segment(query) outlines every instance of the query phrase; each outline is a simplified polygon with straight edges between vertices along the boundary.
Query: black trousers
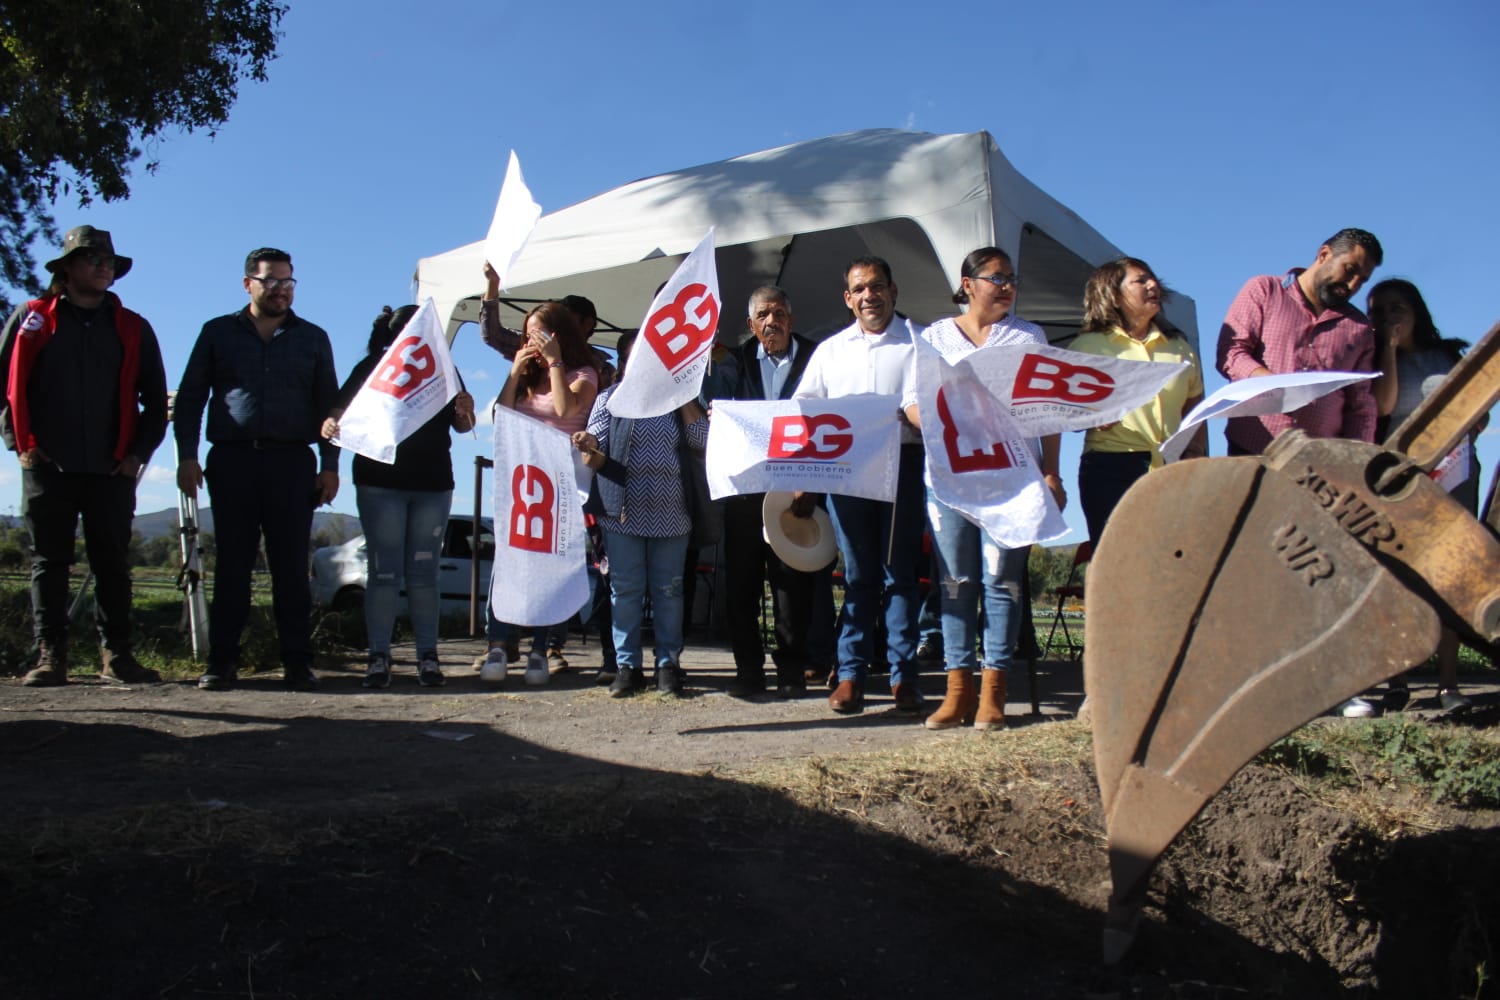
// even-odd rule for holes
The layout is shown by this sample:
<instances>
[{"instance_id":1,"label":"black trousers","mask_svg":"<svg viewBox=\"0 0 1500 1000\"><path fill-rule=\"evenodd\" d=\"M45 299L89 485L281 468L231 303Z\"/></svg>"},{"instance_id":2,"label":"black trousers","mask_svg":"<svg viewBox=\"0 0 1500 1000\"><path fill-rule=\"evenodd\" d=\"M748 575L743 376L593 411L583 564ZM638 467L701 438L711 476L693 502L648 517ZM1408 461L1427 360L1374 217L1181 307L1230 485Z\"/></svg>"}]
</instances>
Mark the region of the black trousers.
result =
<instances>
[{"instance_id":1,"label":"black trousers","mask_svg":"<svg viewBox=\"0 0 1500 1000\"><path fill-rule=\"evenodd\" d=\"M135 504L135 479L125 476L63 472L50 464L22 472L22 516L31 540L31 591L35 638L56 646L68 640L69 569L73 561L78 520L82 517L85 551L95 579L96 624L102 644L113 653L130 652L132 589L128 556Z\"/></svg>"},{"instance_id":2,"label":"black trousers","mask_svg":"<svg viewBox=\"0 0 1500 1000\"><path fill-rule=\"evenodd\" d=\"M763 539L761 513L763 494L729 497L724 502L724 559L727 582L726 610L738 677L757 681L765 677L765 655L760 618L763 588L768 580L772 589L776 624L776 648L772 654L779 684L803 683L803 671L810 665L809 632L813 621L816 585L820 574L793 570L784 565Z\"/></svg>"},{"instance_id":3,"label":"black trousers","mask_svg":"<svg viewBox=\"0 0 1500 1000\"><path fill-rule=\"evenodd\" d=\"M213 597L210 612L209 669L237 669L240 640L250 609L252 575L262 534L272 583L273 612L276 623L283 667L293 669L311 666L309 563L310 532L315 505L316 457L308 446L262 450L246 445L217 444L208 453L204 474L212 506L216 554Z\"/></svg>"},{"instance_id":4,"label":"black trousers","mask_svg":"<svg viewBox=\"0 0 1500 1000\"><path fill-rule=\"evenodd\" d=\"M1147 452L1124 452L1120 453L1086 452L1081 456L1078 478L1081 506L1084 513L1091 541L1097 545L1110 515L1128 490L1150 471L1151 454Z\"/></svg>"}]
</instances>

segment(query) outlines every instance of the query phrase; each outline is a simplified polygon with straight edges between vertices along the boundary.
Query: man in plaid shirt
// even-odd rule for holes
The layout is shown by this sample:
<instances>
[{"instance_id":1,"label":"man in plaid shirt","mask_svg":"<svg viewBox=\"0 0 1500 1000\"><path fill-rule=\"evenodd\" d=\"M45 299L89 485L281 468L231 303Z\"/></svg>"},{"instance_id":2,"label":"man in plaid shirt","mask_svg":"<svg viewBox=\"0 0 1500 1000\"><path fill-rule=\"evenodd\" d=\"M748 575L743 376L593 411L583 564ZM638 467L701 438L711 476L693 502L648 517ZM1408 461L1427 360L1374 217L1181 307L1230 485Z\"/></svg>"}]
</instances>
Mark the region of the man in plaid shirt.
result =
<instances>
[{"instance_id":1,"label":"man in plaid shirt","mask_svg":"<svg viewBox=\"0 0 1500 1000\"><path fill-rule=\"evenodd\" d=\"M1383 260L1383 251L1376 237L1365 230L1343 229L1323 243L1310 267L1291 269L1284 277L1258 276L1247 282L1234 300L1221 328L1217 352L1217 369L1229 380L1302 371L1375 371L1375 337L1367 317L1349 301ZM1344 437L1373 443L1377 407L1368 381L1345 387L1291 413L1229 418L1226 433L1230 455L1259 455L1281 431L1295 426L1313 437Z\"/></svg>"}]
</instances>

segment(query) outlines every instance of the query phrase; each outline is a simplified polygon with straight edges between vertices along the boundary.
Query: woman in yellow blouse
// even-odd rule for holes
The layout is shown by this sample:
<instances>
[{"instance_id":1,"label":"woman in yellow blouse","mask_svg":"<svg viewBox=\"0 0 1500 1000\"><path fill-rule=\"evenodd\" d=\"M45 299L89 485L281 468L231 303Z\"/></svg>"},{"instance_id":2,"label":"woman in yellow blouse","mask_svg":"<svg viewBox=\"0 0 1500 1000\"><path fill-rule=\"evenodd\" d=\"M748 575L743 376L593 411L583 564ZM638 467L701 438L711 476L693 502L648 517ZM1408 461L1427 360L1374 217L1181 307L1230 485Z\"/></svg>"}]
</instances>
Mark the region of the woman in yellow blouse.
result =
<instances>
[{"instance_id":1,"label":"woman in yellow blouse","mask_svg":"<svg viewBox=\"0 0 1500 1000\"><path fill-rule=\"evenodd\" d=\"M1084 295L1085 319L1079 335L1067 346L1074 351L1133 360L1172 363L1189 362L1190 366L1171 379L1154 400L1125 415L1120 421L1088 430L1078 475L1080 498L1091 540L1097 544L1109 515L1130 486L1152 469L1164 464L1158 447L1180 427L1183 415L1203 399L1204 387L1199 360L1191 344L1178 331L1166 332L1155 322L1168 292L1147 263L1135 258L1123 257L1100 266L1088 280ZM1201 427L1183 454L1184 458L1206 455L1207 430Z\"/></svg>"}]
</instances>

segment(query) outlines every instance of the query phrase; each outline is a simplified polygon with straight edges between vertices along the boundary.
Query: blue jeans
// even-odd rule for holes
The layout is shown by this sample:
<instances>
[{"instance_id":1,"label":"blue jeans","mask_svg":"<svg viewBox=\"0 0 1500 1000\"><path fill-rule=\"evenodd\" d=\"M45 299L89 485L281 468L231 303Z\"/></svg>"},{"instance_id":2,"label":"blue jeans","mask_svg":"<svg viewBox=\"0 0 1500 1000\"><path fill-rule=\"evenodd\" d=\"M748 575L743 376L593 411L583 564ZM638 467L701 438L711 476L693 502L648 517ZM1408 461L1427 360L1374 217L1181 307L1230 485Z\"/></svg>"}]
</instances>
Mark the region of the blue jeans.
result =
<instances>
[{"instance_id":1,"label":"blue jeans","mask_svg":"<svg viewBox=\"0 0 1500 1000\"><path fill-rule=\"evenodd\" d=\"M917 680L917 620L919 608L919 565L924 519L922 474L923 454L919 446L902 446L895 504L835 494L829 497L829 508L844 566L845 595L838 646L838 679L863 683L872 659L877 618L883 609L886 626L886 649L892 687Z\"/></svg>"},{"instance_id":2,"label":"blue jeans","mask_svg":"<svg viewBox=\"0 0 1500 1000\"><path fill-rule=\"evenodd\" d=\"M419 656L437 651L440 605L438 573L443 538L451 507L452 491L408 491L365 485L356 486L357 507L365 535L368 567L365 597L365 611L369 651L388 655L404 578L409 610Z\"/></svg>"},{"instance_id":3,"label":"blue jeans","mask_svg":"<svg viewBox=\"0 0 1500 1000\"><path fill-rule=\"evenodd\" d=\"M631 536L604 528L604 538L609 564L609 580L612 598L612 628L618 666L641 669L641 627L644 599L649 589L652 604L655 666L677 665L683 645L683 603L682 574L688 543L688 535L659 538Z\"/></svg>"},{"instance_id":4,"label":"blue jeans","mask_svg":"<svg viewBox=\"0 0 1500 1000\"><path fill-rule=\"evenodd\" d=\"M981 601L984 609L983 669L1004 670L1009 667L1024 612L1021 605L1022 584L1030 546L1007 549L996 544L981 528L935 498L928 490L928 509L938 566L934 587L940 591L945 664L948 670L973 670L976 665L976 635Z\"/></svg>"}]
</instances>

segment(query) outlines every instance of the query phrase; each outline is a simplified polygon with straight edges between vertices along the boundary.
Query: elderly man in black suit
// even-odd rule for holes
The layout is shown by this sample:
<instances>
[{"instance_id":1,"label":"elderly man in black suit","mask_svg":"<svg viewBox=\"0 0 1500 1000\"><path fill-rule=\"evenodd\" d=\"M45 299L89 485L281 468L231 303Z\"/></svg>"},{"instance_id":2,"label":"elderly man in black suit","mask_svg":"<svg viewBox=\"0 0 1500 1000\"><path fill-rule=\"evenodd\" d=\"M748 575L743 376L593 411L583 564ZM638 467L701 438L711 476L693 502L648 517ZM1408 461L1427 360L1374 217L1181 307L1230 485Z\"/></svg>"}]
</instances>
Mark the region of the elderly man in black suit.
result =
<instances>
[{"instance_id":1,"label":"elderly man in black suit","mask_svg":"<svg viewBox=\"0 0 1500 1000\"><path fill-rule=\"evenodd\" d=\"M787 699L805 694L807 669L811 665L808 646L819 574L794 570L784 565L764 540L762 517L763 493L726 498L724 510L724 554L727 582L727 613L737 672L729 687L730 695L746 698L768 690L760 618L763 588L769 578L774 600L777 642L772 657L776 665L777 695ZM815 345L792 332L793 312L785 290L771 284L754 289L749 300L748 325L754 336L737 350L738 378L733 399L765 401L791 398Z\"/></svg>"}]
</instances>

